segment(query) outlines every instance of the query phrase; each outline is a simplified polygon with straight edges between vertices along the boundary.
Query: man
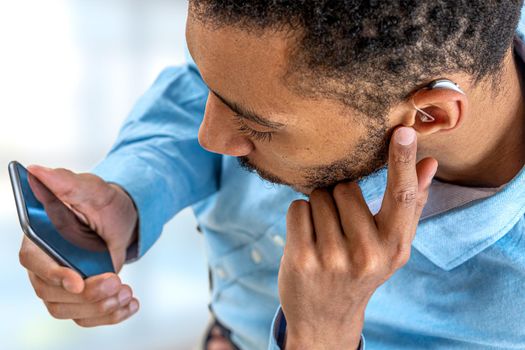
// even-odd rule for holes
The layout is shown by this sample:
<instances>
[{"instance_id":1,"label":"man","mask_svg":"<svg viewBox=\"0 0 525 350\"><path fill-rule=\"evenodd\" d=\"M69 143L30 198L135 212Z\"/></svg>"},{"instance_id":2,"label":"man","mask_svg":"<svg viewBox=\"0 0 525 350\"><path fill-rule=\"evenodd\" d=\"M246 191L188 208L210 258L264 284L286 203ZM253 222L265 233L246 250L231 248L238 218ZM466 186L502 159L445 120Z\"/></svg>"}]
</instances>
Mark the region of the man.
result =
<instances>
[{"instance_id":1,"label":"man","mask_svg":"<svg viewBox=\"0 0 525 350\"><path fill-rule=\"evenodd\" d=\"M109 155L91 174L75 174L63 169L29 168L80 215L106 240L117 270L127 260L142 256L156 240L165 222L183 207L192 205L206 239L213 285L211 308L221 325L211 333L209 348L264 349L270 340L270 348L349 349L366 345L370 348L512 349L525 347L524 233L525 229L525 111L522 91L523 43L515 37L522 1L241 1L191 0L186 40L199 71L192 65L166 70L134 109ZM21 251L21 263L28 269L33 286L54 317L72 319L82 327L118 323L138 310L138 302L114 274L96 276L83 282L77 274L56 265L25 239ZM445 79L446 88L438 88L435 79ZM278 185L269 186L255 174Z\"/></svg>"}]
</instances>

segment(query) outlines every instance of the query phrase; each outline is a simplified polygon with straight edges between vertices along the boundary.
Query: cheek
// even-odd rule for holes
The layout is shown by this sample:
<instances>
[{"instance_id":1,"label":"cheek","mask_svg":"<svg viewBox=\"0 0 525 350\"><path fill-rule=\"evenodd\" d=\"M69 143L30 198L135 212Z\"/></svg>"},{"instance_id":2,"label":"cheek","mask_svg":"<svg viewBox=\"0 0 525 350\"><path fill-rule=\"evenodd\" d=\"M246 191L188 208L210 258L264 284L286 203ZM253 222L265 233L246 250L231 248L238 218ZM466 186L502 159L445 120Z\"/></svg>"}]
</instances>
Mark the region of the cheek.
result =
<instances>
[{"instance_id":1,"label":"cheek","mask_svg":"<svg viewBox=\"0 0 525 350\"><path fill-rule=\"evenodd\" d=\"M345 144L341 138L333 138L321 135L314 135L310 136L302 135L277 140L277 138L270 143L262 145L259 148L261 161L277 170L280 168L301 170L302 169L331 163L344 157L352 145Z\"/></svg>"}]
</instances>

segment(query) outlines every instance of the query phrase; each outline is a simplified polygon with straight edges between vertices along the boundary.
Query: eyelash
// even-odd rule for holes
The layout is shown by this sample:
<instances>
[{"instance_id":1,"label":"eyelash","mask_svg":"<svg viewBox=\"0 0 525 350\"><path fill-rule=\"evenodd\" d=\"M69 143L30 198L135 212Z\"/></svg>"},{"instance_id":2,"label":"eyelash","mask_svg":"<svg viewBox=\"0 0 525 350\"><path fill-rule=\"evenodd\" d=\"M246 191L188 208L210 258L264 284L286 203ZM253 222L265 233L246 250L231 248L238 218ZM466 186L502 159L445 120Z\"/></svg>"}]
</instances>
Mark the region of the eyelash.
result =
<instances>
[{"instance_id":1,"label":"eyelash","mask_svg":"<svg viewBox=\"0 0 525 350\"><path fill-rule=\"evenodd\" d=\"M261 141L271 142L274 132L263 132L254 130L245 124L243 120L241 115L237 114L234 115L234 116L238 125L238 131L256 140Z\"/></svg>"}]
</instances>

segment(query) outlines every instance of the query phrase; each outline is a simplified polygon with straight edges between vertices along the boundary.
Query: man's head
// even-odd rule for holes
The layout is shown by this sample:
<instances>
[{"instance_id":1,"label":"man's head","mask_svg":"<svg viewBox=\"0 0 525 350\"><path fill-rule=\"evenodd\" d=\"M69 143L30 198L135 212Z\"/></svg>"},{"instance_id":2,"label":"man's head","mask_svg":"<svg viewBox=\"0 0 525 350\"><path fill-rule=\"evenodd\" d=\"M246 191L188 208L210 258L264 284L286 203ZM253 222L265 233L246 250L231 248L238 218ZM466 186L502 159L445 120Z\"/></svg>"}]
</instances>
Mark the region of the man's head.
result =
<instances>
[{"instance_id":1,"label":"man's head","mask_svg":"<svg viewBox=\"0 0 525 350\"><path fill-rule=\"evenodd\" d=\"M436 78L448 78L459 83L465 89L481 84L496 86L504 59L509 53L521 6L520 0L428 1L407 0L387 1L289 1L191 0L187 32L188 45L205 81L211 90L199 136L200 144L211 151L239 157L240 162L270 181L289 185L307 194L316 187L327 187L344 180L356 180L373 172L386 164L389 135L396 125L414 126L421 139L458 126L466 111L467 97L454 91L424 91L417 94L417 105L437 119L430 126L420 123L409 100L415 91Z\"/></svg>"}]
</instances>

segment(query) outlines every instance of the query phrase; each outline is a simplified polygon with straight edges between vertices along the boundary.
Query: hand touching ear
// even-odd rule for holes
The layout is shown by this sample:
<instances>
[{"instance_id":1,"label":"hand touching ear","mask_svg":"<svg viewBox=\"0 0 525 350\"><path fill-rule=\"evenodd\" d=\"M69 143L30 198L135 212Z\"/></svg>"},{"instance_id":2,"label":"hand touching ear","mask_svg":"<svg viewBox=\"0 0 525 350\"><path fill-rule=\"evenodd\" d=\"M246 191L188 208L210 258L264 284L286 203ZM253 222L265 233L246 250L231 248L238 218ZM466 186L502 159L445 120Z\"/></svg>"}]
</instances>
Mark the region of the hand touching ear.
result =
<instances>
[{"instance_id":1,"label":"hand touching ear","mask_svg":"<svg viewBox=\"0 0 525 350\"><path fill-rule=\"evenodd\" d=\"M387 186L381 209L374 217L370 212L357 183L339 183L330 194L327 190L317 190L312 193L309 201L298 200L291 203L287 216L287 240L279 274L279 292L283 311L287 321L286 349L357 349L363 325L364 313L369 300L376 289L409 260L411 247L421 213L427 199L429 186L437 168L437 161L428 157L416 164L417 140L413 128L401 127L394 132L389 151Z\"/></svg>"}]
</instances>

